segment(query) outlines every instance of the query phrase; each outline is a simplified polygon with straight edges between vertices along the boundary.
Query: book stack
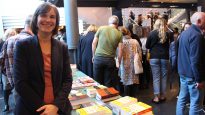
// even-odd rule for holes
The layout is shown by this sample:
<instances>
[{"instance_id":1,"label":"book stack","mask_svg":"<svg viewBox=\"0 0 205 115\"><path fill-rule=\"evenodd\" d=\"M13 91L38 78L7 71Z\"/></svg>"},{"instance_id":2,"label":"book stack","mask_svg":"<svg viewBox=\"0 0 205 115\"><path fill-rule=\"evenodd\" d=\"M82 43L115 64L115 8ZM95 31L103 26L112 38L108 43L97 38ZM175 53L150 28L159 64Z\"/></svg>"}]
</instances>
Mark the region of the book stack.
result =
<instances>
[{"instance_id":1,"label":"book stack","mask_svg":"<svg viewBox=\"0 0 205 115\"><path fill-rule=\"evenodd\" d=\"M98 104L94 101L92 102L81 104L81 107L79 108L83 108L91 106L98 105Z\"/></svg>"},{"instance_id":2,"label":"book stack","mask_svg":"<svg viewBox=\"0 0 205 115\"><path fill-rule=\"evenodd\" d=\"M91 78L88 76L84 76L86 77L81 77L77 79L83 84L90 83L94 83L95 81Z\"/></svg>"},{"instance_id":3,"label":"book stack","mask_svg":"<svg viewBox=\"0 0 205 115\"><path fill-rule=\"evenodd\" d=\"M88 87L86 90L88 96L91 97L95 97L96 96L96 92L97 92L96 88L92 87Z\"/></svg>"},{"instance_id":4,"label":"book stack","mask_svg":"<svg viewBox=\"0 0 205 115\"><path fill-rule=\"evenodd\" d=\"M97 89L101 89L108 88L106 86L102 85L95 85L97 86L92 86Z\"/></svg>"},{"instance_id":5,"label":"book stack","mask_svg":"<svg viewBox=\"0 0 205 115\"><path fill-rule=\"evenodd\" d=\"M141 102L137 102L137 103L132 104L125 107L121 108L121 115L153 115L152 108L152 107L146 104Z\"/></svg>"},{"instance_id":6,"label":"book stack","mask_svg":"<svg viewBox=\"0 0 205 115\"><path fill-rule=\"evenodd\" d=\"M119 91L116 90L112 87L108 88L100 89L97 89L96 99L98 100L102 100L100 101L106 102L114 100L119 98L120 96L119 95Z\"/></svg>"},{"instance_id":7,"label":"book stack","mask_svg":"<svg viewBox=\"0 0 205 115\"><path fill-rule=\"evenodd\" d=\"M92 102L92 101L88 95L80 93L76 93L78 94L72 94L68 96L70 97L68 97L70 101L73 108L73 109L77 109L81 107L81 104L83 104L87 103Z\"/></svg>"},{"instance_id":8,"label":"book stack","mask_svg":"<svg viewBox=\"0 0 205 115\"><path fill-rule=\"evenodd\" d=\"M103 106L98 105L94 105L94 106L87 107L79 109L76 110L77 114L80 115L112 115L112 111L108 108Z\"/></svg>"},{"instance_id":9,"label":"book stack","mask_svg":"<svg viewBox=\"0 0 205 115\"><path fill-rule=\"evenodd\" d=\"M126 96L124 97L122 97L116 100L112 101L111 101L109 105L113 108L113 113L117 114L115 115L120 115L121 114L120 111L122 108L135 103L138 101L137 99L132 97Z\"/></svg>"},{"instance_id":10,"label":"book stack","mask_svg":"<svg viewBox=\"0 0 205 115\"><path fill-rule=\"evenodd\" d=\"M95 86L98 84L95 82L94 81L92 78L88 79L85 77L85 80L84 77L80 77L82 78L78 78L78 79L73 81L72 84L72 89L76 89L74 90L85 88L86 87Z\"/></svg>"},{"instance_id":11,"label":"book stack","mask_svg":"<svg viewBox=\"0 0 205 115\"><path fill-rule=\"evenodd\" d=\"M84 85L77 80L76 80L72 82L72 89L76 90L79 89L84 88Z\"/></svg>"},{"instance_id":12,"label":"book stack","mask_svg":"<svg viewBox=\"0 0 205 115\"><path fill-rule=\"evenodd\" d=\"M98 85L97 84L93 79L88 76L83 76L85 77L79 77L78 79L80 83L84 85L84 87L94 86Z\"/></svg>"},{"instance_id":13,"label":"book stack","mask_svg":"<svg viewBox=\"0 0 205 115\"><path fill-rule=\"evenodd\" d=\"M102 89L107 88L105 86L101 85L96 85L98 86L94 86L86 88L87 95L90 97L95 97L97 92L97 89Z\"/></svg>"}]
</instances>

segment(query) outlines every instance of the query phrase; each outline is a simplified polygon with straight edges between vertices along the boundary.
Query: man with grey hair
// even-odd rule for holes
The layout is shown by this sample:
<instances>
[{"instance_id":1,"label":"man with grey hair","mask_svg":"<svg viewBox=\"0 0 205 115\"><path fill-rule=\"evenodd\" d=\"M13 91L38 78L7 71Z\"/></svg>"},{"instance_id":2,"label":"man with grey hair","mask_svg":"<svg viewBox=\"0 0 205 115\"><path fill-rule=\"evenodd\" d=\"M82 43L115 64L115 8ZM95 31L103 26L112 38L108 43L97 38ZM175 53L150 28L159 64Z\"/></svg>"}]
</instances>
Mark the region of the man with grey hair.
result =
<instances>
[{"instance_id":1,"label":"man with grey hair","mask_svg":"<svg viewBox=\"0 0 205 115\"><path fill-rule=\"evenodd\" d=\"M117 79L114 75L114 71L116 68L115 58L116 52L117 47L121 48L122 42L122 34L118 29L118 24L119 22L118 17L113 15L109 19L109 25L107 26L103 26L99 28L95 35L95 37L92 44L93 60L93 76L95 80L99 83L104 85L108 87L112 87L116 86L115 82L116 84ZM118 57L119 60L121 60L121 52L119 52Z\"/></svg>"},{"instance_id":2,"label":"man with grey hair","mask_svg":"<svg viewBox=\"0 0 205 115\"><path fill-rule=\"evenodd\" d=\"M3 51L7 51L3 53L5 54L0 54L3 55L5 60L4 62L6 69L6 76L13 89L14 103L17 97L17 95L14 87L14 83L13 68L13 56L15 49L15 44L17 41L18 40L27 38L32 36L33 34L31 30L31 26L30 25L32 17L32 15L30 15L26 18L25 22L24 29L18 34L7 39L3 45L2 50ZM9 110L9 106L7 105L5 105L4 112L8 111ZM8 97L10 92L4 92L4 93Z\"/></svg>"},{"instance_id":3,"label":"man with grey hair","mask_svg":"<svg viewBox=\"0 0 205 115\"><path fill-rule=\"evenodd\" d=\"M178 98L176 111L176 115L185 115L184 111L186 103L188 102L190 97L190 106L189 115L202 115L203 113L202 104L203 106L204 91L205 71L204 72L205 64L205 47L202 29L203 31L205 28L205 13L201 12L197 12L192 15L191 20L192 25L186 30L182 32L179 39L178 56L178 61L177 59L178 65L178 71L180 78L181 87L180 88L180 93Z\"/></svg>"}]
</instances>

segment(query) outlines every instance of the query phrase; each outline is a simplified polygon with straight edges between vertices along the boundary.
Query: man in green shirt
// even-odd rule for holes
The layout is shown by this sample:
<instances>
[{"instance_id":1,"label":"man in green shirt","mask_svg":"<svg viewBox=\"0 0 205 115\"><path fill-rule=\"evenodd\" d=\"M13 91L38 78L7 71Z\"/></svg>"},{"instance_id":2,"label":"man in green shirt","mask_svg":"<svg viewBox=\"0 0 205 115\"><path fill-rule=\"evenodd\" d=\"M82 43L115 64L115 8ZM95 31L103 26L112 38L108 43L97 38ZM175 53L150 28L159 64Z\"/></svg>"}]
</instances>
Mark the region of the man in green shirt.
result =
<instances>
[{"instance_id":1,"label":"man in green shirt","mask_svg":"<svg viewBox=\"0 0 205 115\"><path fill-rule=\"evenodd\" d=\"M117 46L120 49L121 49L122 45L122 33L117 29L118 27L119 20L117 16L111 16L109 19L109 25L100 27L95 35L95 37L92 44L93 58L93 75L95 80L99 83L104 85L108 87L113 87L115 86L114 81L116 81L117 78L114 75L114 71L116 67L115 58ZM118 59L120 62L121 58L121 50L118 51Z\"/></svg>"}]
</instances>

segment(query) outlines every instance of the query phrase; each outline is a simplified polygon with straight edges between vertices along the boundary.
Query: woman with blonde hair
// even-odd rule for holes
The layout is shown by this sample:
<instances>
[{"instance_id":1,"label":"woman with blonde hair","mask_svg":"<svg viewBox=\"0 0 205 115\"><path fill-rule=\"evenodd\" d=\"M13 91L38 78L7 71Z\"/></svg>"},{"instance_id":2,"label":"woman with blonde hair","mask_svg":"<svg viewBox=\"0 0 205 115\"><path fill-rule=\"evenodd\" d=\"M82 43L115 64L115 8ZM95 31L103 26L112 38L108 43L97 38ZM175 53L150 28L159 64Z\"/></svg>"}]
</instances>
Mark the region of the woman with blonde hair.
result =
<instances>
[{"instance_id":1,"label":"woman with blonde hair","mask_svg":"<svg viewBox=\"0 0 205 115\"><path fill-rule=\"evenodd\" d=\"M154 30L150 32L146 44L146 48L150 50L150 55L151 53L150 60L150 64L152 72L153 80L154 95L155 95L153 100L151 100L155 103L157 103L162 102L166 100L165 96L166 90L166 86L168 70L169 56L169 39L171 39L168 35L166 25L166 21L162 18L158 19L157 19L154 25Z\"/></svg>"},{"instance_id":2,"label":"woman with blonde hair","mask_svg":"<svg viewBox=\"0 0 205 115\"><path fill-rule=\"evenodd\" d=\"M88 27L84 33L84 35L88 34L88 32L96 32L98 28L95 24L90 24L90 26L88 26Z\"/></svg>"},{"instance_id":3,"label":"woman with blonde hair","mask_svg":"<svg viewBox=\"0 0 205 115\"><path fill-rule=\"evenodd\" d=\"M77 65L78 69L85 73L87 75L91 77L93 77L93 71L92 54L92 44L94 37L95 34L98 28L95 24L90 24L90 25L84 33L84 34L80 39L78 46L78 58Z\"/></svg>"},{"instance_id":4,"label":"woman with blonde hair","mask_svg":"<svg viewBox=\"0 0 205 115\"><path fill-rule=\"evenodd\" d=\"M8 38L17 34L16 30L11 28L10 28L6 30L4 34L3 39L4 41Z\"/></svg>"},{"instance_id":5,"label":"woman with blonde hair","mask_svg":"<svg viewBox=\"0 0 205 115\"><path fill-rule=\"evenodd\" d=\"M128 31L125 27L121 27L120 30L122 32L123 36L123 44L121 50L122 54L122 58L120 62L119 72L120 74L122 84L123 82L124 88L124 93L126 96L130 96L135 97L136 92L138 87L137 85L139 84L139 74L135 74L134 59L137 53L140 57L138 61L142 62L142 52L141 47L137 40L131 38L131 34L129 30Z\"/></svg>"}]
</instances>

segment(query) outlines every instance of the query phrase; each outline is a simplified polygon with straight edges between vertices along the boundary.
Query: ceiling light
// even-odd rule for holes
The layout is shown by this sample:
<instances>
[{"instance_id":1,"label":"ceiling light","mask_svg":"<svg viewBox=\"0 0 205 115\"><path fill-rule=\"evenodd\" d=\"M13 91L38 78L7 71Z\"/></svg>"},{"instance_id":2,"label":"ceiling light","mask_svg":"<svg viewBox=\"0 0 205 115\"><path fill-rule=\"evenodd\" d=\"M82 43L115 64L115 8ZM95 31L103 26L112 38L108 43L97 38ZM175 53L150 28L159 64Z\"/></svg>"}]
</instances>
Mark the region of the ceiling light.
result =
<instances>
[{"instance_id":1,"label":"ceiling light","mask_svg":"<svg viewBox=\"0 0 205 115\"><path fill-rule=\"evenodd\" d=\"M171 8L177 8L179 6L174 5L172 6L169 7Z\"/></svg>"},{"instance_id":2,"label":"ceiling light","mask_svg":"<svg viewBox=\"0 0 205 115\"><path fill-rule=\"evenodd\" d=\"M152 7L160 7L160 5L152 5Z\"/></svg>"}]
</instances>

